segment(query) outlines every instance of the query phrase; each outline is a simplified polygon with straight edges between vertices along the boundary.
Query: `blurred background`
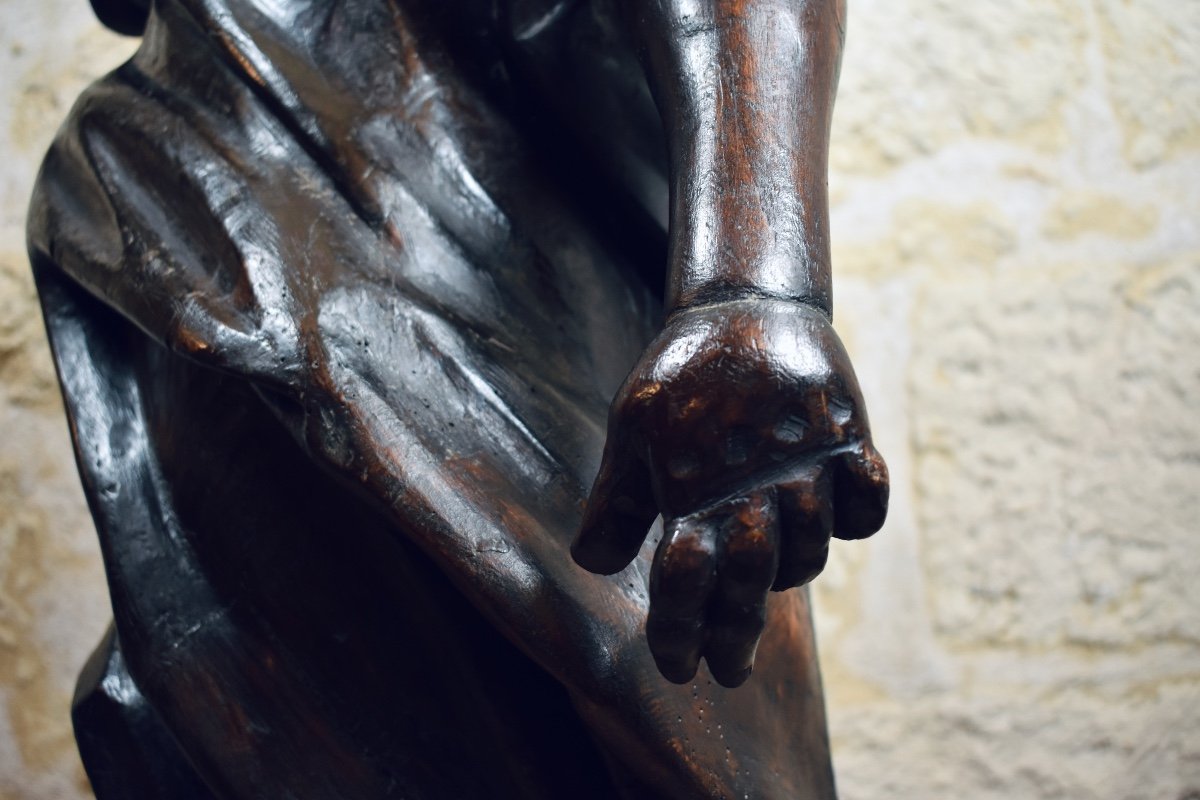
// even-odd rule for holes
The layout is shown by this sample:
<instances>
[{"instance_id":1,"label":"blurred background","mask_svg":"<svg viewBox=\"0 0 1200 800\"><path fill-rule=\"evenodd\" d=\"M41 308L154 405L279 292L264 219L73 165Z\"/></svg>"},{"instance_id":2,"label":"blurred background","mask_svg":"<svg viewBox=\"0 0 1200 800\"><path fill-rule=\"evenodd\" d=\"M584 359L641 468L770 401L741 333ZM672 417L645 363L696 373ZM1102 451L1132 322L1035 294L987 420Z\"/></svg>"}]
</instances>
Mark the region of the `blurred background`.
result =
<instances>
[{"instance_id":1,"label":"blurred background","mask_svg":"<svg viewBox=\"0 0 1200 800\"><path fill-rule=\"evenodd\" d=\"M893 474L893 511L884 533L867 542L839 543L813 591L836 767L842 799L959 797L1200 800L1200 2L1190 0L852 0L830 166L837 326L855 358L878 441ZM24 251L23 215L38 163L73 100L87 83L127 58L136 43L100 29L85 0L0 0L0 534L0 800L90 798L71 735L68 710L75 677L110 616L97 547L80 488Z\"/></svg>"}]
</instances>

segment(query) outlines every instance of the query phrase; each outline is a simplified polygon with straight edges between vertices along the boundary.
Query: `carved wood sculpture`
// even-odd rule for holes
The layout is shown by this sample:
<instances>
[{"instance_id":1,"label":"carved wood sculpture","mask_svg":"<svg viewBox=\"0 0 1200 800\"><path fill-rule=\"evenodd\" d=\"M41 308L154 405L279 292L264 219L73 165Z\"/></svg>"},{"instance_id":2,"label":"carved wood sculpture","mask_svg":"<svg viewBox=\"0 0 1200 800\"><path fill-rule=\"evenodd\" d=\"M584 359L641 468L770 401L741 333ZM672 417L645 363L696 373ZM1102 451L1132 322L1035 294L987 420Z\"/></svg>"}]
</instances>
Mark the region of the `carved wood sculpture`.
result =
<instances>
[{"instance_id":1,"label":"carved wood sculpture","mask_svg":"<svg viewBox=\"0 0 1200 800\"><path fill-rule=\"evenodd\" d=\"M790 591L822 570L830 537L865 537L882 525L888 486L849 361L831 326L825 157L845 11L836 0L157 0L94 0L104 22L145 38L135 57L82 96L46 158L29 214L30 250L89 502L101 538L115 625L82 675L74 713L80 748L99 798L833 797L832 776L806 592Z\"/></svg>"}]
</instances>

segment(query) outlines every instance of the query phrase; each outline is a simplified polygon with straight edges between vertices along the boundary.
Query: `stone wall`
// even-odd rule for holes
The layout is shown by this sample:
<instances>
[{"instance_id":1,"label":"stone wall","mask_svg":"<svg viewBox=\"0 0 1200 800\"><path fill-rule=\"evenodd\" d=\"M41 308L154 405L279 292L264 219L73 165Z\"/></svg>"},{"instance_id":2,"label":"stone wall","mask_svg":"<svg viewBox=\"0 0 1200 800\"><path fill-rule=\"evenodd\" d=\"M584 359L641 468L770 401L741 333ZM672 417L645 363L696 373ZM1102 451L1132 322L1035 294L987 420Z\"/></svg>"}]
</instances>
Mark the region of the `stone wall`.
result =
<instances>
[{"instance_id":1,"label":"stone wall","mask_svg":"<svg viewBox=\"0 0 1200 800\"><path fill-rule=\"evenodd\" d=\"M893 513L883 534L867 542L837 543L829 569L815 584L819 635L842 798L1200 798L1200 107L1200 2L1182 0L852 0L831 171L838 326L852 351L894 481ZM75 674L109 617L96 545L79 488L23 250L22 215L37 164L55 127L85 83L126 58L134 43L99 30L83 0L5 0L0 10L0 364L0 800L88 797L71 738L67 710Z\"/></svg>"},{"instance_id":2,"label":"stone wall","mask_svg":"<svg viewBox=\"0 0 1200 800\"><path fill-rule=\"evenodd\" d=\"M893 517L879 539L838 547L829 573L816 583L822 651L839 778L845 799L894 797L1049 798L1200 798L1200 317L1200 2L1101 0L853 0L836 123L831 180L838 320L863 378L877 436L895 476Z\"/></svg>"}]
</instances>

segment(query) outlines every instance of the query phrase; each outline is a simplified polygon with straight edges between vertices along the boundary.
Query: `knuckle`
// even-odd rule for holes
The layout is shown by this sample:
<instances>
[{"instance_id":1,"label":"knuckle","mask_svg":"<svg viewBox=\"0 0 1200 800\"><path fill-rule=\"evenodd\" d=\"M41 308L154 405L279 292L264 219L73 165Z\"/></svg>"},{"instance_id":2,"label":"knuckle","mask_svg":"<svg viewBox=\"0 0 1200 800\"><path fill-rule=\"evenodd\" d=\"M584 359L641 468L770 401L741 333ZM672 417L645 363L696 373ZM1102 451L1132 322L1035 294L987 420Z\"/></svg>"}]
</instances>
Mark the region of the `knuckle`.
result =
<instances>
[{"instance_id":1,"label":"knuckle","mask_svg":"<svg viewBox=\"0 0 1200 800\"><path fill-rule=\"evenodd\" d=\"M864 442L848 459L850 471L863 483L886 489L889 483L889 476L888 469L884 460L878 452L869 442Z\"/></svg>"},{"instance_id":2,"label":"knuckle","mask_svg":"<svg viewBox=\"0 0 1200 800\"><path fill-rule=\"evenodd\" d=\"M675 652L692 647L702 637L704 629L703 622L699 617L681 617L652 611L647 617L646 632L652 647L661 652Z\"/></svg>"},{"instance_id":3,"label":"knuckle","mask_svg":"<svg viewBox=\"0 0 1200 800\"><path fill-rule=\"evenodd\" d=\"M776 554L775 538L761 527L747 528L729 539L726 544L726 560L730 566L749 572L756 572L770 565Z\"/></svg>"},{"instance_id":4,"label":"knuckle","mask_svg":"<svg viewBox=\"0 0 1200 800\"><path fill-rule=\"evenodd\" d=\"M802 487L792 493L787 504L788 514L799 522L805 523L821 518L828 510L828 502L811 487Z\"/></svg>"},{"instance_id":5,"label":"knuckle","mask_svg":"<svg viewBox=\"0 0 1200 800\"><path fill-rule=\"evenodd\" d=\"M711 538L699 532L691 532L674 537L656 559L651 577L651 606L656 618L663 619L698 614L703 607L715 576L716 562L715 550Z\"/></svg>"},{"instance_id":6,"label":"knuckle","mask_svg":"<svg viewBox=\"0 0 1200 800\"><path fill-rule=\"evenodd\" d=\"M688 520L681 521L677 520L669 524L667 534L669 540L662 557L662 567L685 571L711 568L715 563L715 545L714 538L706 526L693 524Z\"/></svg>"},{"instance_id":7,"label":"knuckle","mask_svg":"<svg viewBox=\"0 0 1200 800\"><path fill-rule=\"evenodd\" d=\"M708 635L708 643L711 648L719 650L727 650L732 648L750 646L756 643L765 628L766 620L766 606L762 603L754 604L738 604L728 605L721 613L719 619L715 621Z\"/></svg>"}]
</instances>

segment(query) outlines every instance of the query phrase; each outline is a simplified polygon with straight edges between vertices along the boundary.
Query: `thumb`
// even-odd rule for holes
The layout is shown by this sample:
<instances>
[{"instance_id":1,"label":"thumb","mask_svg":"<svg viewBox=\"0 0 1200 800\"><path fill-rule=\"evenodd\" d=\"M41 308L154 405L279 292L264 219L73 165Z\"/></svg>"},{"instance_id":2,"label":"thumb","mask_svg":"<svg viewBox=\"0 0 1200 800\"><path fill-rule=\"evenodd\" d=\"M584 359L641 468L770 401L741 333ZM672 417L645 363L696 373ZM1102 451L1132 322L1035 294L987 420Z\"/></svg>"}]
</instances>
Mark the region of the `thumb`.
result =
<instances>
[{"instance_id":1,"label":"thumb","mask_svg":"<svg viewBox=\"0 0 1200 800\"><path fill-rule=\"evenodd\" d=\"M653 493L649 471L627 436L622 435L622 426L611 424L600 468L588 499L581 528L571 547L572 556L578 565L592 572L608 575L620 571L636 557L658 512Z\"/></svg>"}]
</instances>

